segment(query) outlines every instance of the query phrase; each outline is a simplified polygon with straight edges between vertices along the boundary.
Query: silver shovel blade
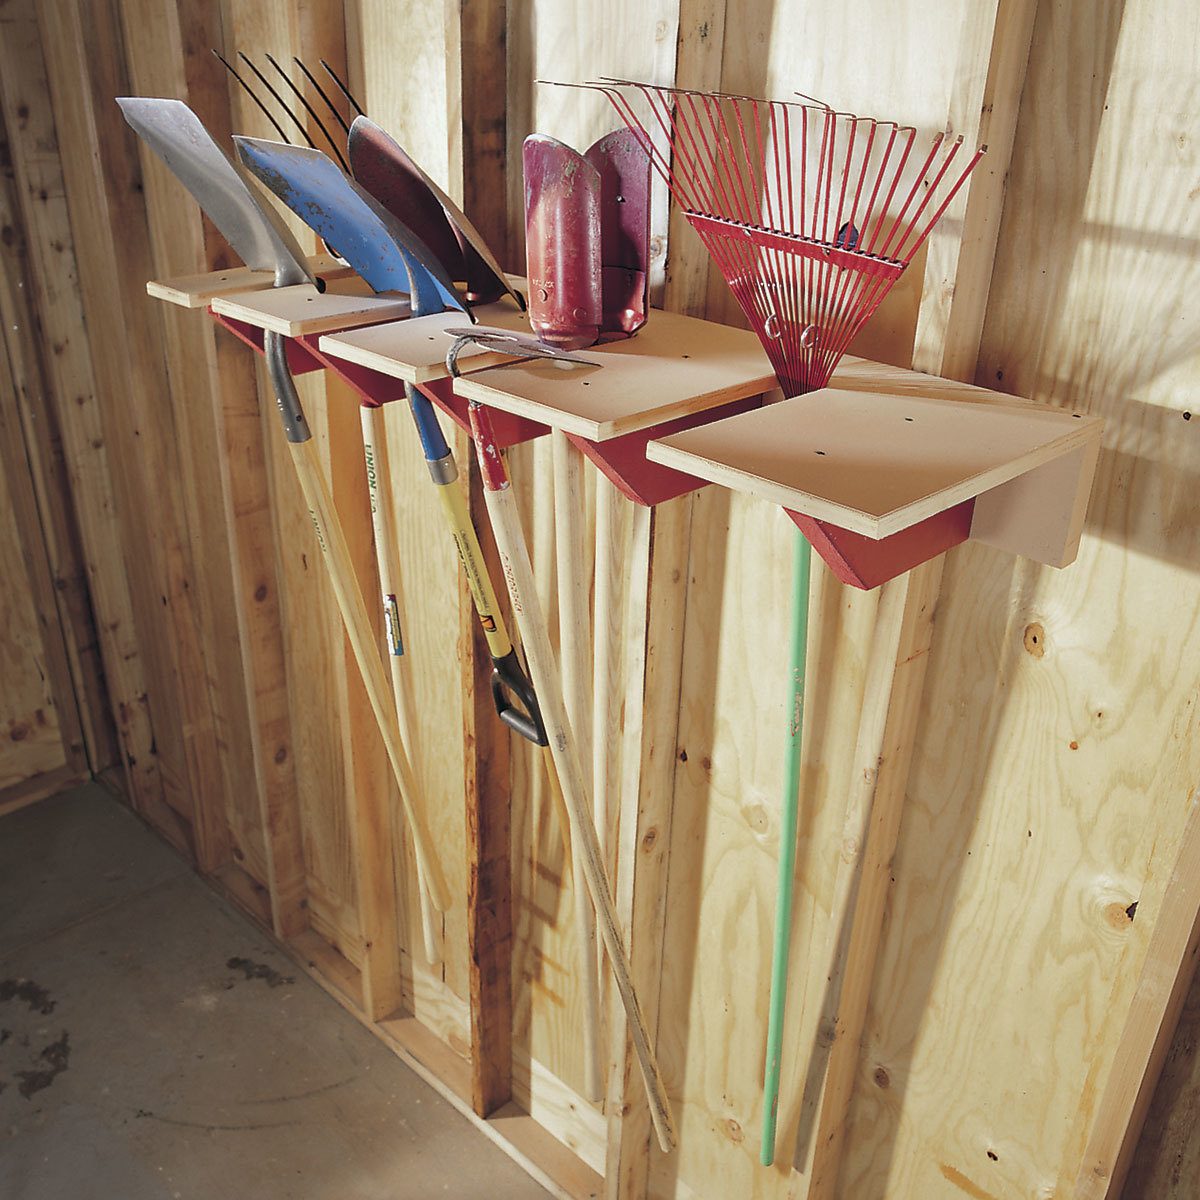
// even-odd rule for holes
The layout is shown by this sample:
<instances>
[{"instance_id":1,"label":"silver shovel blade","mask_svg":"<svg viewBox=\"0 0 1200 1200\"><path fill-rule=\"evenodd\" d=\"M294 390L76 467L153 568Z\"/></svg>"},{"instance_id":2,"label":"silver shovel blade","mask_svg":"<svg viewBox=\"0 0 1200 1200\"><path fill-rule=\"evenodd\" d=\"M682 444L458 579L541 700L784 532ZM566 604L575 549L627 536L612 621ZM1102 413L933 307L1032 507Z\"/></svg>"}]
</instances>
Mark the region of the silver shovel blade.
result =
<instances>
[{"instance_id":1,"label":"silver shovel blade","mask_svg":"<svg viewBox=\"0 0 1200 1200\"><path fill-rule=\"evenodd\" d=\"M414 316L451 309L462 310L463 305L443 267L426 245L361 187L343 173L329 157L317 150L237 135L234 140L242 162L268 188L345 259L376 292L405 291L410 294Z\"/></svg>"},{"instance_id":2,"label":"silver shovel blade","mask_svg":"<svg viewBox=\"0 0 1200 1200\"><path fill-rule=\"evenodd\" d=\"M256 196L246 178L218 146L194 112L180 100L160 98L122 97L116 98L128 123L177 177L249 268L274 271L276 287L313 281L303 251L277 214Z\"/></svg>"}]
</instances>

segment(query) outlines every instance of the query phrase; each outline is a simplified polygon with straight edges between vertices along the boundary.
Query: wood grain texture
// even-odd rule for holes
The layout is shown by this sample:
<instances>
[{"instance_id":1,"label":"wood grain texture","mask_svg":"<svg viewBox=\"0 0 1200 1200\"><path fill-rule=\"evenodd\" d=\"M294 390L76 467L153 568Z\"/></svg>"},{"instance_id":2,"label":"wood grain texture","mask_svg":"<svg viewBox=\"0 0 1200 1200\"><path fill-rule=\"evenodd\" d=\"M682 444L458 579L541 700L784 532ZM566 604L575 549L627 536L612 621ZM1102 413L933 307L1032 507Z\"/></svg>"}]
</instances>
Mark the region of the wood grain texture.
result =
<instances>
[{"instance_id":1,"label":"wood grain texture","mask_svg":"<svg viewBox=\"0 0 1200 1200\"><path fill-rule=\"evenodd\" d=\"M283 658L287 668L281 681L291 742L277 748L294 772L296 802L288 817L300 846L300 862L291 861L292 895L301 903L312 933L325 939L333 954L318 956L320 962L362 964L363 941L359 917L357 867L351 851L349 808L358 783L386 789L386 768L360 686L320 558L320 552L281 433L272 393L261 365L257 371L258 401L254 425L242 433L263 447L271 529L263 548L272 555L280 608ZM304 11L287 0L255 6L230 0L221 7L220 33L226 58L242 50L257 56L268 50L285 63L296 52L310 58L314 35L323 41L321 53L338 69L344 66L344 53L329 24L336 16L333 5ZM321 464L344 522L351 511L369 522L356 411L348 410L349 428L330 426L324 378L318 373L298 379L298 389L321 451ZM232 127L254 136L274 136L263 117L236 86L224 80ZM284 213L306 248L315 249L313 237L288 213ZM355 723L351 699L359 703L367 721ZM360 1002L363 994L361 974L354 984Z\"/></svg>"},{"instance_id":2,"label":"wood grain texture","mask_svg":"<svg viewBox=\"0 0 1200 1200\"><path fill-rule=\"evenodd\" d=\"M32 365L36 340L47 346L44 381L55 418L46 435L53 439L55 425L61 436L64 467L76 503L85 585L96 603L98 641L127 784L135 805L160 811L166 806L156 740L147 700L147 676L134 621L130 579L110 566L124 564L124 550L99 403L78 293L78 270L53 115L44 101L48 88L37 27L30 6L9 6L2 16L0 91L3 100L17 211L27 239L32 302L22 315L6 304L6 332L11 318L24 331L25 360ZM63 540L55 537L64 569L71 559Z\"/></svg>"},{"instance_id":3,"label":"wood grain texture","mask_svg":"<svg viewBox=\"0 0 1200 1200\"><path fill-rule=\"evenodd\" d=\"M888 536L1099 440L1102 421L1046 408L998 404L965 406L931 396L894 398L843 389L823 389L652 442L648 458L875 538ZM1049 513L1074 513L1079 486L1068 476L1056 491L1040 496Z\"/></svg>"},{"instance_id":4,"label":"wood grain texture","mask_svg":"<svg viewBox=\"0 0 1200 1200\"><path fill-rule=\"evenodd\" d=\"M254 292L244 291L214 297L211 304L214 311L257 327L292 337L399 319L408 315L408 299L377 296L363 280L356 276L349 279L335 281L325 292L319 292L311 283Z\"/></svg>"},{"instance_id":5,"label":"wood grain texture","mask_svg":"<svg viewBox=\"0 0 1200 1200\"><path fill-rule=\"evenodd\" d=\"M1106 13L1082 47L1070 42L1075 11L1039 7L977 377L1038 399L1104 415L1108 422L1092 507L1076 566L1058 575L972 548L953 556L926 695L925 719L940 722L941 747L923 740L909 785L918 815L900 845L891 922L909 933L886 948L860 1075L850 1184L867 1189L890 1162L889 1186L930 1191L947 1188L941 1163L993 1194L1051 1195L1071 1189L1157 915L1163 880L1174 862L1196 767L1182 730L1194 720L1194 679L1175 670L1195 649L1197 595L1169 564L1194 551L1194 533L1173 499L1194 472L1177 360L1156 313L1195 286L1194 261L1171 254L1187 187L1169 129L1196 29L1168 48L1150 33L1163 14L1130 5ZM958 1131L942 1140L945 1154L922 1162L894 1084L885 1093L871 1077L878 1068L903 1081L903 1109L928 1094L923 1123ZM964 993L990 997L988 1037L917 1015L915 1001L938 1013ZM1033 1054L1055 1067L1034 1097L1019 1061ZM1125 657L1166 603L1173 620L1153 626L1154 650ZM1040 117L1050 105L1077 113L1070 137ZM924 979L911 1008L894 1000L903 979ZM1138 84L1150 61L1161 100ZM1163 246L1132 228L1172 230ZM1139 559L1136 574L1116 567L1131 551ZM1014 1070L998 1069L993 1055L1006 1053ZM1135 144L1144 165L1126 170ZM1058 186L1044 170L1055 159Z\"/></svg>"},{"instance_id":6,"label":"wood grain texture","mask_svg":"<svg viewBox=\"0 0 1200 1200\"><path fill-rule=\"evenodd\" d=\"M79 533L57 417L57 409L48 391L44 348L32 335L38 329L33 272L4 125L0 108L0 226L10 232L0 242L0 316L4 333L0 354L0 385L3 389L2 425L6 470L18 525L25 530L23 545L34 600L40 615L54 688L64 706L64 725L70 758L77 768L105 769L117 761L119 753L101 663L96 623L88 592Z\"/></svg>"},{"instance_id":7,"label":"wood grain texture","mask_svg":"<svg viewBox=\"0 0 1200 1200\"><path fill-rule=\"evenodd\" d=\"M66 668L45 560L27 555L26 544L37 556L41 539L23 443L15 417L15 396L4 346L0 342L0 460L6 485L0 492L0 627L6 631L0 646L0 677L4 682L0 697L0 789L8 789L31 778L66 766L65 736L70 736L61 724L48 658L48 636L58 640L59 667ZM65 689L66 718L70 720L75 706L69 676L60 673L55 683ZM34 598L48 604L53 624L42 627ZM75 719L76 758L82 750L76 715Z\"/></svg>"},{"instance_id":8,"label":"wood grain texture","mask_svg":"<svg viewBox=\"0 0 1200 1200\"><path fill-rule=\"evenodd\" d=\"M331 355L413 383L422 383L446 378L445 358L452 341L443 331L464 326L462 313L449 312L400 322L393 322L322 336L319 347ZM508 299L480 306L472 311L481 326L528 333L529 319ZM474 370L506 361L506 356L469 344L461 352L459 362L461 371Z\"/></svg>"},{"instance_id":9,"label":"wood grain texture","mask_svg":"<svg viewBox=\"0 0 1200 1200\"><path fill-rule=\"evenodd\" d=\"M219 270L197 272L148 281L145 288L149 296L186 308L205 308L216 297L242 292L252 292L273 287L274 272L252 269L241 265ZM307 257L308 270L326 280L343 279L350 273L349 269L327 253ZM167 23L158 50L170 52L177 44L177 39L168 35L177 32ZM143 40L132 35L127 24L127 42L131 49L143 44ZM210 118L211 125L206 121L206 127L214 129L217 123ZM142 64L142 69L148 73L148 64ZM126 12L132 6L125 4Z\"/></svg>"},{"instance_id":10,"label":"wood grain texture","mask_svg":"<svg viewBox=\"0 0 1200 1200\"><path fill-rule=\"evenodd\" d=\"M596 809L591 785L592 741L591 681L592 635L589 598L592 578L584 532L587 519L583 477L583 460L560 430L550 431L555 497L555 558L558 587L559 660L562 677L561 684L567 716L585 772L583 799L595 820ZM603 1040L601 1033L596 916L586 892L580 848L573 837L573 885L580 952L577 968L583 1005L582 1037L584 1069L583 1094L589 1101L598 1101L602 1098Z\"/></svg>"},{"instance_id":11,"label":"wood grain texture","mask_svg":"<svg viewBox=\"0 0 1200 1200\"><path fill-rule=\"evenodd\" d=\"M169 387L154 325L145 321L126 322L123 308L128 301L148 306L143 286L151 265L146 212L135 184L139 169L136 146L125 137L120 112L96 101L127 90L115 5L77 6L65 3L38 6L38 18L56 124L64 145L63 172L80 270L80 289L98 395L114 466L113 483L121 519L129 540L126 568L131 578L138 634L152 672L150 705L159 715L155 746L171 770L168 800L191 826L197 859L204 869L214 869L229 858L230 843L223 810L225 788L213 709L212 632L194 582L198 570L188 536L186 487L175 443L173 414L161 402ZM130 242L118 256L111 229L124 227ZM152 535L149 524L152 512L158 521ZM153 490L157 504L145 503ZM89 64L81 78L79 62ZM96 52L86 57L85 43Z\"/></svg>"},{"instance_id":12,"label":"wood grain texture","mask_svg":"<svg viewBox=\"0 0 1200 1200\"><path fill-rule=\"evenodd\" d=\"M840 1200L1070 1195L1090 1142L1131 1136L1097 1120L1126 1088L1117 1052L1162 935L1186 925L1188 898L1172 890L1198 772L1195 665L1200 654L1194 393L1196 261L1194 79L1200 23L1183 0L1096 5L902 0L855 13L798 0L552 6L528 0L506 4L505 130L467 126L470 84L497 91L501 75L469 81L455 39L498 34L499 14L417 0L167 6L176 13L152 31L143 0L122 0L124 44L96 35L97 52L196 100L215 85L196 65L216 29L226 49L333 55L380 118L450 190L486 207L493 184L460 191L472 136L507 139L507 209L510 267L520 266L520 179L513 150L534 127L582 146L615 123L599 98L534 87L535 77L581 79L604 71L784 97L797 87L858 111L983 134L995 150L1011 138L1012 169L994 171L983 213L957 210L863 337L864 353L950 372L982 328L981 384L1108 421L1077 565L1057 574L976 545L949 556L878 962L852 1085ZM636 820L670 812L670 832L629 872L636 827L617 821L618 890L633 886L634 973L655 971L636 943L662 908L661 1057L683 1138L676 1156L647 1152L643 1117L583 1103L576 948L554 777L527 747L512 751L515 1103L488 1125L564 1196L599 1192L601 1181L564 1143L597 1164L607 1148L618 1197L783 1199L812 1152L818 1113L806 1064L823 1034L830 916L875 600L813 577L814 639L782 1101L780 1167L765 1172L755 1162L780 759L789 526L768 504L707 489L691 500L677 730L655 718L651 753L668 755L670 782ZM364 943L359 874L347 817L352 792L388 787L348 679L347 656L270 403L252 404L250 355L226 337L162 324L171 407L118 428L101 420L96 381L117 377L109 347L94 364L72 258L88 273L110 259L79 248L129 210L111 188L103 223L65 194L54 130L108 128L108 115L78 121L80 94L99 115L106 64L39 79L30 5L11 0L0 14L0 95L13 144L13 175L48 386L79 517L81 555L52 551L55 574L97 600L97 638L79 640L71 662L103 659L138 805L179 845L191 845L189 732L154 631L169 627L129 597L127 495L106 461L126 461L113 438L153 439L165 462L166 412L189 449L222 440L179 412L180 398L220 390L230 481L198 471L172 482L170 506L194 532L202 488L212 483L237 526L234 625L244 656L275 639L278 660L254 659L253 684L208 668L214 739L228 764L248 761L224 743L221 724L257 710L255 786L215 806L236 857L218 875L252 909L260 874L304 916L295 948L362 1019ZM401 564L420 573L404 598L424 716L420 785L440 849L467 874L463 761L466 694L462 596L405 413L389 413ZM397 839L401 1000L406 1016L383 1022L379 1032L468 1109L471 1097L468 938L464 917L447 914L445 973L421 972L406 846ZM1129 1189L1142 1200L1188 1200L1196 1192L1194 1023L1180 1032ZM355 414L315 376L301 383L341 512L366 522ZM161 224L171 191L146 168L152 256L180 274L234 265L194 214ZM549 446L511 452L546 609L556 612ZM671 253L672 302L711 318L733 312L704 258L677 237ZM187 580L186 555L216 561L192 539L139 560L136 581ZM997 267L986 296L962 271L964 250L995 235ZM293 774L296 808L255 806L264 767ZM299 845L290 879L271 868L270 812ZM1032 28L1024 87L998 87L997 58L1015 55ZM59 0L41 18L100 29L102 18ZM189 602L212 634L224 627L214 592ZM54 449L33 465L37 498L53 496ZM247 133L270 133L239 97L221 99ZM84 177L134 180L119 153ZM25 382L23 428L37 427L41 393ZM354 553L366 583L373 554L362 525ZM172 39L171 77L144 73Z\"/></svg>"},{"instance_id":13,"label":"wood grain texture","mask_svg":"<svg viewBox=\"0 0 1200 1200\"><path fill-rule=\"evenodd\" d=\"M269 539L266 488L258 439L258 402L251 362L201 316L151 306L160 318L170 386L169 399L182 454L187 517L202 582L196 590L214 653L214 715L220 740L233 859L272 897L274 927L280 934L298 933L307 923L299 904L300 854L293 813L295 786L286 752L286 712L282 712L282 642L271 554L262 554ZM228 100L221 66L198 42L220 40L219 13L188 2L151 14L140 0L125 0L120 9L130 87L142 94L184 94L218 136L229 123ZM233 261L231 251L153 156L143 154L143 183L155 269L162 275Z\"/></svg>"},{"instance_id":14,"label":"wood grain texture","mask_svg":"<svg viewBox=\"0 0 1200 1200\"><path fill-rule=\"evenodd\" d=\"M499 366L467 375L455 383L455 393L593 440L604 440L774 388L774 378L757 338L750 333L667 312L657 312L635 338L593 346L579 356L589 364L569 367L544 359Z\"/></svg>"}]
</instances>

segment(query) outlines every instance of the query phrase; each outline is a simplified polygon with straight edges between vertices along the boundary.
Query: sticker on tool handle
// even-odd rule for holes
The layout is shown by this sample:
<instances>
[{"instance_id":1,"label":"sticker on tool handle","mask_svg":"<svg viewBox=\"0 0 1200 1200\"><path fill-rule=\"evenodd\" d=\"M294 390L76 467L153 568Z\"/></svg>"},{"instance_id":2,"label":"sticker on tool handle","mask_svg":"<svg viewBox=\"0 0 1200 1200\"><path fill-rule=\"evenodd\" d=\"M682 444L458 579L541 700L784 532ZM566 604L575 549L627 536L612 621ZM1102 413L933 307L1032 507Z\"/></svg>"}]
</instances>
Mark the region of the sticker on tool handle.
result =
<instances>
[{"instance_id":1,"label":"sticker on tool handle","mask_svg":"<svg viewBox=\"0 0 1200 1200\"><path fill-rule=\"evenodd\" d=\"M320 519L317 513L310 508L308 512L322 553L327 553L327 547L323 527Z\"/></svg>"},{"instance_id":2,"label":"sticker on tool handle","mask_svg":"<svg viewBox=\"0 0 1200 1200\"><path fill-rule=\"evenodd\" d=\"M383 599L387 642L391 654L398 657L404 654L399 611L396 595L391 594L384 594Z\"/></svg>"},{"instance_id":3,"label":"sticker on tool handle","mask_svg":"<svg viewBox=\"0 0 1200 1200\"><path fill-rule=\"evenodd\" d=\"M370 505L372 516L378 512L377 498L378 494L378 480L376 468L374 448L372 444L364 439L363 443Z\"/></svg>"}]
</instances>

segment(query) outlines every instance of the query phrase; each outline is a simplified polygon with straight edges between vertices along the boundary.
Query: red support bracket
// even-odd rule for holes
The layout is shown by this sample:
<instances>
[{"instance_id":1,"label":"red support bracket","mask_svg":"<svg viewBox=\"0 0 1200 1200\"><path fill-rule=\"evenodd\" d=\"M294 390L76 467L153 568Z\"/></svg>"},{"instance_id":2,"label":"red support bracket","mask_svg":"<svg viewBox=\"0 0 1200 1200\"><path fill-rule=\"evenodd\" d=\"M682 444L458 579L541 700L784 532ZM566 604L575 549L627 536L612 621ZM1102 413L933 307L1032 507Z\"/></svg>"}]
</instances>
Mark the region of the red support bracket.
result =
<instances>
[{"instance_id":1,"label":"red support bracket","mask_svg":"<svg viewBox=\"0 0 1200 1200\"><path fill-rule=\"evenodd\" d=\"M491 414L496 448L503 449L530 441L549 432L549 426L524 417L493 408ZM469 402L466 398L456 395L453 390L453 378L447 377L419 384L419 388L432 402L461 428L470 435Z\"/></svg>"},{"instance_id":2,"label":"red support bracket","mask_svg":"<svg viewBox=\"0 0 1200 1200\"><path fill-rule=\"evenodd\" d=\"M752 396L610 439L596 442L577 435L569 435L569 439L612 483L623 495L638 504L649 507L680 496L706 486L706 481L672 468L648 460L645 453L646 442L760 407L762 396Z\"/></svg>"},{"instance_id":3,"label":"red support bracket","mask_svg":"<svg viewBox=\"0 0 1200 1200\"><path fill-rule=\"evenodd\" d=\"M216 324L226 329L260 355L264 353L264 330L245 322L219 314L209 307L207 311ZM286 350L289 369L293 375L299 375L322 369L323 363L314 357L312 353L295 339L285 338Z\"/></svg>"},{"instance_id":4,"label":"red support bracket","mask_svg":"<svg viewBox=\"0 0 1200 1200\"><path fill-rule=\"evenodd\" d=\"M784 510L805 536L841 582L869 591L969 539L974 507L973 498L939 513L895 534L875 540L787 509Z\"/></svg>"}]
</instances>

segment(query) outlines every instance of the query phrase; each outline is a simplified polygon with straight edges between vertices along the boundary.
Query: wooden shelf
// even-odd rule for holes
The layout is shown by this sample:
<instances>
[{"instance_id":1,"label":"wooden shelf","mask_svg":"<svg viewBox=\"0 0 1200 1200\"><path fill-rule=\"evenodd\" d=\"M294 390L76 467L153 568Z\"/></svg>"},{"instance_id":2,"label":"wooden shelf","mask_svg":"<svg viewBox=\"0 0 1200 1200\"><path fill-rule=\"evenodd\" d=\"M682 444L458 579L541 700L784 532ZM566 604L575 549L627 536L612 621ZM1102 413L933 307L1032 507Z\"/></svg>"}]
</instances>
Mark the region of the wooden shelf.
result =
<instances>
[{"instance_id":1,"label":"wooden shelf","mask_svg":"<svg viewBox=\"0 0 1200 1200\"><path fill-rule=\"evenodd\" d=\"M378 296L357 275L333 280L325 292L319 292L311 283L217 297L212 300L211 307L215 313L267 331L293 337L408 317L409 307L407 296Z\"/></svg>"},{"instance_id":2,"label":"wooden shelf","mask_svg":"<svg viewBox=\"0 0 1200 1200\"><path fill-rule=\"evenodd\" d=\"M429 383L446 378L445 357L451 343L444 330L471 324L463 313L447 312L440 314L328 335L321 338L319 348L324 354L415 384ZM519 310L511 298L505 297L498 302L473 308L477 326L527 334L531 332L527 315ZM512 356L489 351L479 346L466 346L459 357L460 369L474 371L510 362ZM512 285L524 288L523 277L509 276Z\"/></svg>"},{"instance_id":3,"label":"wooden shelf","mask_svg":"<svg viewBox=\"0 0 1200 1200\"><path fill-rule=\"evenodd\" d=\"M185 308L205 308L217 297L259 290L272 287L274 278L273 273L240 266L221 271L204 273L176 277L164 280L151 280L146 285L147 293L151 296ZM307 264L312 273L328 282L348 278L353 274L352 269L338 259L326 253L308 257Z\"/></svg>"},{"instance_id":4,"label":"wooden shelf","mask_svg":"<svg viewBox=\"0 0 1200 1200\"><path fill-rule=\"evenodd\" d=\"M1031 407L997 395L987 403L965 403L933 395L896 395L831 387L649 442L647 458L877 540L884 538L1099 440L1102 420L1055 409ZM924 390L935 392L932 380Z\"/></svg>"},{"instance_id":5,"label":"wooden shelf","mask_svg":"<svg viewBox=\"0 0 1200 1200\"><path fill-rule=\"evenodd\" d=\"M776 379L756 336L750 332L655 309L645 327L635 337L593 346L579 354L598 365L570 367L548 360L528 360L474 372L455 381L455 394L531 419L597 443L719 407L728 403L777 389Z\"/></svg>"}]
</instances>

